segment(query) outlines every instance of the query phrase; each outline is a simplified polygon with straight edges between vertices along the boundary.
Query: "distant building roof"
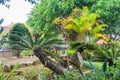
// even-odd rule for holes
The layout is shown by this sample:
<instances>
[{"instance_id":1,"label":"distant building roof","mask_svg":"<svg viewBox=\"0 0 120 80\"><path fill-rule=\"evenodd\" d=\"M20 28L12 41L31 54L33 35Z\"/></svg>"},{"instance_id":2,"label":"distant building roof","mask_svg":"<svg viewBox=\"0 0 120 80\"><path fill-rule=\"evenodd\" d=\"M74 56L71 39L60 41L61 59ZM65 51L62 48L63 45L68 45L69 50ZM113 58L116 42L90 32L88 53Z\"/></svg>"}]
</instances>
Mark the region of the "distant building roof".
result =
<instances>
[{"instance_id":1,"label":"distant building roof","mask_svg":"<svg viewBox=\"0 0 120 80\"><path fill-rule=\"evenodd\" d=\"M70 47L69 45L60 45L56 44L51 47L52 48L56 48L54 49L62 50L66 49Z\"/></svg>"},{"instance_id":2,"label":"distant building roof","mask_svg":"<svg viewBox=\"0 0 120 80\"><path fill-rule=\"evenodd\" d=\"M8 31L12 28L14 24L12 23L6 26L1 26L5 29L3 30L8 30Z\"/></svg>"},{"instance_id":3,"label":"distant building roof","mask_svg":"<svg viewBox=\"0 0 120 80\"><path fill-rule=\"evenodd\" d=\"M5 47L4 47L0 49L0 52L5 51L11 51L12 49Z\"/></svg>"}]
</instances>

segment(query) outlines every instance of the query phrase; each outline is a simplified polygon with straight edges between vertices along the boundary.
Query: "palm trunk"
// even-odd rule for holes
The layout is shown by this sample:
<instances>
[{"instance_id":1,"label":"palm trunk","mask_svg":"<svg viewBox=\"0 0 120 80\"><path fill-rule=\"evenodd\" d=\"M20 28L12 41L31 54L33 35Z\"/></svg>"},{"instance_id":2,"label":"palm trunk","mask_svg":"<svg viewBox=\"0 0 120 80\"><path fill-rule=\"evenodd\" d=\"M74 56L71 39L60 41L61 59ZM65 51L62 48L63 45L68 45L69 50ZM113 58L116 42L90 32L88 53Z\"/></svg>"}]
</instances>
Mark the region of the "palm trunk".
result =
<instances>
[{"instance_id":1,"label":"palm trunk","mask_svg":"<svg viewBox=\"0 0 120 80\"><path fill-rule=\"evenodd\" d=\"M36 55L42 63L44 65L50 69L51 70L58 74L63 74L67 69L58 64L46 56L44 52L41 48L38 48L34 50L35 57Z\"/></svg>"}]
</instances>

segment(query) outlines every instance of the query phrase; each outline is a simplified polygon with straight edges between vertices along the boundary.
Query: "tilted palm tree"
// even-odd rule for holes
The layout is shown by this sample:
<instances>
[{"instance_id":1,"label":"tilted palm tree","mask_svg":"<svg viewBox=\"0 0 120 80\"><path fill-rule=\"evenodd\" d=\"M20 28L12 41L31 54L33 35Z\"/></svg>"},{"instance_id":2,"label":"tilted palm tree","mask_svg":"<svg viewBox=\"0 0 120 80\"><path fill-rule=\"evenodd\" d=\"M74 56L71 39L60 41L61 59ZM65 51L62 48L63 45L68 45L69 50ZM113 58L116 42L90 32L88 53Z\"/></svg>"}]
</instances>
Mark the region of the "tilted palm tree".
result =
<instances>
[{"instance_id":1,"label":"tilted palm tree","mask_svg":"<svg viewBox=\"0 0 120 80\"><path fill-rule=\"evenodd\" d=\"M61 41L57 36L58 34L58 30L57 32L53 32L53 28L48 28L44 30L39 32L39 33L34 34L34 35L33 37L27 28L26 27L26 32L27 34L23 36L17 35L18 34L13 34L9 33L8 36L10 36L15 37L19 39L19 41L15 40L17 41L12 41L12 40L10 41L9 39L5 41L4 40L4 44L6 42L12 44L12 48L15 49L20 49L24 50L26 49L30 49L34 51L34 55L37 56L44 66L47 67L56 73L60 74L64 73L67 69L57 63L57 61L53 61L52 59L52 57L56 60L62 61L61 57L57 54L56 55L52 49L52 47L55 43L56 44L62 43L62 39ZM49 58L50 56L51 58Z\"/></svg>"}]
</instances>

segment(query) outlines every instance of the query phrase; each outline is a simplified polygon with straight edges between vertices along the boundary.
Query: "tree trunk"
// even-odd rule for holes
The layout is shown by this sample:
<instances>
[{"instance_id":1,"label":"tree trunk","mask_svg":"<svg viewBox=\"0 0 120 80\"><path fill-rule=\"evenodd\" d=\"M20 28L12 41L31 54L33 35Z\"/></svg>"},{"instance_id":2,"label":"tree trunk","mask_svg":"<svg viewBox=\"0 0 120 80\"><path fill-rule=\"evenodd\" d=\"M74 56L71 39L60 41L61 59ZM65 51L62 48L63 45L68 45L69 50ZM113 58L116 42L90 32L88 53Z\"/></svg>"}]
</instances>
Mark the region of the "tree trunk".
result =
<instances>
[{"instance_id":1,"label":"tree trunk","mask_svg":"<svg viewBox=\"0 0 120 80\"><path fill-rule=\"evenodd\" d=\"M83 60L81 55L80 52L77 52L71 56L69 60L70 64L71 63L79 69L82 68L83 64Z\"/></svg>"},{"instance_id":2,"label":"tree trunk","mask_svg":"<svg viewBox=\"0 0 120 80\"><path fill-rule=\"evenodd\" d=\"M42 50L44 49L38 48L34 50L35 57L36 55L42 63L44 65L50 69L51 70L58 74L63 74L67 69L60 65L55 62L46 56L45 52Z\"/></svg>"}]
</instances>

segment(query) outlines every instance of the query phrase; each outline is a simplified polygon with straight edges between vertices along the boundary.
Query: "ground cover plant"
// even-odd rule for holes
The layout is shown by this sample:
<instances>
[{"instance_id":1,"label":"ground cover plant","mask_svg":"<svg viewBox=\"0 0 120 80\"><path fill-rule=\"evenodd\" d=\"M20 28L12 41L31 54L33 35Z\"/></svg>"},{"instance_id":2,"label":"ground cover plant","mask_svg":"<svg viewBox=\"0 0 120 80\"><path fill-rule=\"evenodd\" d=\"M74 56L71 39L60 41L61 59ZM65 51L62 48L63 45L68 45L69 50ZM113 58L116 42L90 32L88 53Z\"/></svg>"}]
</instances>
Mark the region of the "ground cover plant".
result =
<instances>
[{"instance_id":1,"label":"ground cover plant","mask_svg":"<svg viewBox=\"0 0 120 80\"><path fill-rule=\"evenodd\" d=\"M6 77L5 75L5 71L4 73L3 65L0 65L0 80L10 80L10 79L14 73L16 69L18 66L18 65L17 63L15 67L14 65L14 67Z\"/></svg>"}]
</instances>

